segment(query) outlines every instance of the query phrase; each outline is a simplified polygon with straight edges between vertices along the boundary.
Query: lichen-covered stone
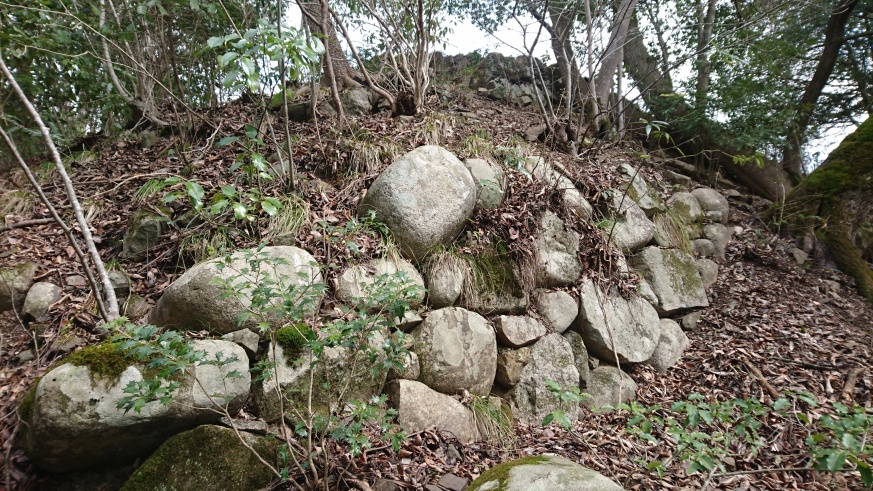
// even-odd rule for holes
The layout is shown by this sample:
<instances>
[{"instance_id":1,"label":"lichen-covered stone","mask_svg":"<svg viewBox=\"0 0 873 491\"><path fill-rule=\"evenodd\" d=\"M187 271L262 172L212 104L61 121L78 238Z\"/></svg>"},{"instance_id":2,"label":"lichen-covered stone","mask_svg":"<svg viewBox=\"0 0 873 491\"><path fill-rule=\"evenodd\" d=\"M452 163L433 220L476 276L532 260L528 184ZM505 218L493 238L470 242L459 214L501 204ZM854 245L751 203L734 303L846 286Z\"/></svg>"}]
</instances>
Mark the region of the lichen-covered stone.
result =
<instances>
[{"instance_id":1,"label":"lichen-covered stone","mask_svg":"<svg viewBox=\"0 0 873 491\"><path fill-rule=\"evenodd\" d=\"M628 403L636 399L636 394L638 387L635 381L627 374L615 366L602 364L590 371L589 382L586 392L592 397L583 398L582 405L589 408L596 408L607 405L614 406L623 403Z\"/></svg>"},{"instance_id":2,"label":"lichen-covered stone","mask_svg":"<svg viewBox=\"0 0 873 491\"><path fill-rule=\"evenodd\" d=\"M502 171L498 167L483 159L474 159L465 159L465 165L470 172L476 183L478 191L477 196L477 205L484 209L496 209L500 207L504 198L504 176Z\"/></svg>"},{"instance_id":3,"label":"lichen-covered stone","mask_svg":"<svg viewBox=\"0 0 873 491\"><path fill-rule=\"evenodd\" d=\"M438 146L421 146L400 157L379 175L368 190L362 204L362 211L375 210L377 219L387 225L404 254L413 259L421 259L438 244L447 245L460 233L474 209L477 195L476 185L469 171L450 151Z\"/></svg>"},{"instance_id":4,"label":"lichen-covered stone","mask_svg":"<svg viewBox=\"0 0 873 491\"><path fill-rule=\"evenodd\" d=\"M508 394L509 401L513 416L523 424L540 424L545 416L554 411L561 410L573 421L578 415L578 405L561 401L546 387L545 380L551 380L563 387L579 386L579 376L573 351L568 340L559 334L553 333L542 338L531 347L530 360L522 370L519 380Z\"/></svg>"},{"instance_id":5,"label":"lichen-covered stone","mask_svg":"<svg viewBox=\"0 0 873 491\"><path fill-rule=\"evenodd\" d=\"M689 255L677 249L663 249L653 246L640 251L630 258L630 265L645 278L659 299L658 312L663 315L668 315L692 308L705 307L709 304L700 274L693 258Z\"/></svg>"},{"instance_id":6,"label":"lichen-covered stone","mask_svg":"<svg viewBox=\"0 0 873 491\"><path fill-rule=\"evenodd\" d=\"M122 256L130 258L137 256L159 243L160 237L166 229L167 222L171 212L168 208L160 208L161 213L156 213L149 209L142 209L138 210L131 215L128 221L127 228L124 234Z\"/></svg>"},{"instance_id":7,"label":"lichen-covered stone","mask_svg":"<svg viewBox=\"0 0 873 491\"><path fill-rule=\"evenodd\" d=\"M575 364L579 377L579 385L580 389L586 389L590 373L588 351L581 336L575 331L569 330L562 335L569 341L572 350L574 354Z\"/></svg>"},{"instance_id":8,"label":"lichen-covered stone","mask_svg":"<svg viewBox=\"0 0 873 491\"><path fill-rule=\"evenodd\" d=\"M639 363L649 359L657 344L660 333L660 326L656 309L641 297L633 296L626 300L616 292L604 292L589 279L585 279L580 290L580 304L579 315L574 323L573 327L581 336L589 352L602 359L614 362L616 356L621 363Z\"/></svg>"},{"instance_id":9,"label":"lichen-covered stone","mask_svg":"<svg viewBox=\"0 0 873 491\"><path fill-rule=\"evenodd\" d=\"M383 277L388 277L393 281L397 281L397 288L417 288L417 293L411 300L411 306L419 306L424 299L425 293L424 281L421 275L411 263L401 258L380 258L346 268L336 279L336 288L335 292L337 299L346 304L353 306L365 306L372 311L376 311L385 306L375 301L371 293L377 282L384 282ZM405 276L406 280L401 283L400 275Z\"/></svg>"},{"instance_id":10,"label":"lichen-covered stone","mask_svg":"<svg viewBox=\"0 0 873 491\"><path fill-rule=\"evenodd\" d=\"M646 182L636 169L627 163L623 163L618 166L619 172L625 176L627 183L624 185L622 190L626 190L628 194L646 214L649 218L658 212L662 212L666 210L663 200L658 195Z\"/></svg>"},{"instance_id":11,"label":"lichen-covered stone","mask_svg":"<svg viewBox=\"0 0 873 491\"><path fill-rule=\"evenodd\" d=\"M729 204L727 200L722 194L715 190L710 188L699 188L692 191L692 195L696 198L704 214L704 216L715 222L723 223L727 223L729 215Z\"/></svg>"},{"instance_id":12,"label":"lichen-covered stone","mask_svg":"<svg viewBox=\"0 0 873 491\"><path fill-rule=\"evenodd\" d=\"M702 258L694 261L700 274L704 289L709 289L717 280L719 268L718 264L709 259Z\"/></svg>"},{"instance_id":13,"label":"lichen-covered stone","mask_svg":"<svg viewBox=\"0 0 873 491\"><path fill-rule=\"evenodd\" d=\"M569 293L560 290L551 292L538 292L534 297L538 311L543 318L545 324L553 329L556 333L563 333L573 322L578 314L578 303Z\"/></svg>"},{"instance_id":14,"label":"lichen-covered stone","mask_svg":"<svg viewBox=\"0 0 873 491\"><path fill-rule=\"evenodd\" d=\"M28 290L22 310L22 315L24 319L31 320L36 320L46 313L51 305L61 299L62 295L62 291L60 287L49 282L37 282Z\"/></svg>"},{"instance_id":15,"label":"lichen-covered stone","mask_svg":"<svg viewBox=\"0 0 873 491\"><path fill-rule=\"evenodd\" d=\"M621 190L610 190L611 195L610 206L611 218L601 223L604 238L612 245L617 247L626 253L630 253L644 246L652 240L655 232L655 226L633 199Z\"/></svg>"},{"instance_id":16,"label":"lichen-covered stone","mask_svg":"<svg viewBox=\"0 0 873 491\"><path fill-rule=\"evenodd\" d=\"M250 306L254 289L262 278L268 277L284 290L295 289L296 300L305 314L315 312L320 301L319 289L323 283L321 274L314 258L305 250L288 246L273 246L256 249L240 250L231 255L229 264L225 264L222 257L198 264L188 270L165 290L150 314L149 323L161 327L168 327L184 330L206 329L219 334L225 334L243 328L257 328L254 317L241 325L238 321L240 313ZM226 296L220 282L229 283L240 290L239 295ZM260 271L246 273L251 258L258 258ZM282 302L282 297L275 297L276 302Z\"/></svg>"},{"instance_id":17,"label":"lichen-covered stone","mask_svg":"<svg viewBox=\"0 0 873 491\"><path fill-rule=\"evenodd\" d=\"M530 360L531 352L530 346L517 349L502 348L498 350L497 365L495 380L496 383L505 388L510 388L517 384L521 376L522 370Z\"/></svg>"},{"instance_id":18,"label":"lichen-covered stone","mask_svg":"<svg viewBox=\"0 0 873 491\"><path fill-rule=\"evenodd\" d=\"M729 229L720 223L715 223L711 224L707 224L703 226L703 235L713 243L713 254L716 259L723 262L725 259L726 248L731 238L731 234Z\"/></svg>"},{"instance_id":19,"label":"lichen-covered stone","mask_svg":"<svg viewBox=\"0 0 873 491\"><path fill-rule=\"evenodd\" d=\"M126 394L124 388L151 375L140 363L134 363L110 345L99 345L78 351L40 379L28 402L26 397L19 410L26 425L22 441L26 453L39 467L54 472L69 472L109 465L125 464L137 457L147 455L171 436L199 425L217 421L221 414L214 411L215 404L225 405L231 414L239 410L248 398L251 382L246 354L242 348L230 342L218 340L198 340L193 342L195 350L203 350L207 361L215 361L220 351L223 359L236 358L224 365L207 364L195 366L193 375L180 374L180 389L173 394L173 404L148 403L138 411L125 412L116 405Z\"/></svg>"},{"instance_id":20,"label":"lichen-covered stone","mask_svg":"<svg viewBox=\"0 0 873 491\"><path fill-rule=\"evenodd\" d=\"M494 320L498 343L503 346L514 348L530 345L547 333L545 326L537 320L527 316L498 316Z\"/></svg>"},{"instance_id":21,"label":"lichen-covered stone","mask_svg":"<svg viewBox=\"0 0 873 491\"><path fill-rule=\"evenodd\" d=\"M497 348L496 337L493 329L484 318L473 312L457 307L448 307L431 312L420 326L413 331L413 351L419 356L421 374L418 379L433 389L446 394L454 394L460 390L466 390L475 395L487 395L493 383L496 369Z\"/></svg>"},{"instance_id":22,"label":"lichen-covered stone","mask_svg":"<svg viewBox=\"0 0 873 491\"><path fill-rule=\"evenodd\" d=\"M553 455L532 456L500 464L488 470L470 484L467 491L623 491L623 488L597 472L582 466L564 457Z\"/></svg>"},{"instance_id":23,"label":"lichen-covered stone","mask_svg":"<svg viewBox=\"0 0 873 491\"><path fill-rule=\"evenodd\" d=\"M271 437L259 437L243 431L238 435L231 429L212 425L204 425L172 437L162 444L130 477L120 490L125 491L186 490L206 490L245 491L267 488L276 475L257 458L256 454L275 467L279 464L278 455L280 441ZM244 443L253 449L246 448Z\"/></svg>"},{"instance_id":24,"label":"lichen-covered stone","mask_svg":"<svg viewBox=\"0 0 873 491\"><path fill-rule=\"evenodd\" d=\"M534 241L535 275L536 284L541 287L552 287L569 285L575 282L581 274L582 266L577 256L579 248L579 237L577 233L567 228L565 223L555 214L547 210L542 216L538 233Z\"/></svg>"},{"instance_id":25,"label":"lichen-covered stone","mask_svg":"<svg viewBox=\"0 0 873 491\"><path fill-rule=\"evenodd\" d=\"M689 224L699 222L703 217L703 210L694 195L688 192L676 192L666 201L670 209L674 214L682 219L685 223Z\"/></svg>"},{"instance_id":26,"label":"lichen-covered stone","mask_svg":"<svg viewBox=\"0 0 873 491\"><path fill-rule=\"evenodd\" d=\"M461 258L449 253L443 253L432 256L426 271L428 291L427 296L428 304L435 309L452 306L460 296L463 287L466 264Z\"/></svg>"},{"instance_id":27,"label":"lichen-covered stone","mask_svg":"<svg viewBox=\"0 0 873 491\"><path fill-rule=\"evenodd\" d=\"M480 435L472 412L453 397L433 390L421 382L400 379L389 382L386 388L389 402L398 412L398 422L405 431L412 433L432 428L453 434L462 444L468 444L478 440Z\"/></svg>"},{"instance_id":28,"label":"lichen-covered stone","mask_svg":"<svg viewBox=\"0 0 873 491\"><path fill-rule=\"evenodd\" d=\"M664 373L671 367L678 362L682 354L689 344L689 340L682 330L679 324L671 319L661 319L661 336L659 340L658 345L648 362L653 368L659 372Z\"/></svg>"}]
</instances>

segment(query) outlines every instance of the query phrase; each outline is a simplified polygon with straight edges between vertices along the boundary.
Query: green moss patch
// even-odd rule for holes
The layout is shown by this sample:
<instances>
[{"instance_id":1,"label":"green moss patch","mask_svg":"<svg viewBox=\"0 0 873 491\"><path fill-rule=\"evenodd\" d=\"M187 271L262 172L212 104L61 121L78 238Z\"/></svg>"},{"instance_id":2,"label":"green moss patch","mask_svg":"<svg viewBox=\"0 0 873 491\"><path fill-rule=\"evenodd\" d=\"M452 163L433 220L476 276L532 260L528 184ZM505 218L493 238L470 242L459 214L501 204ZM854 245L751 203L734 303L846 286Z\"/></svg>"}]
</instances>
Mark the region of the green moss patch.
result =
<instances>
[{"instance_id":1,"label":"green moss patch","mask_svg":"<svg viewBox=\"0 0 873 491\"><path fill-rule=\"evenodd\" d=\"M126 369L133 364L133 360L127 357L125 353L118 349L120 343L108 342L98 344L84 348L73 353L66 358L61 362L89 368L92 374L96 374L109 379L118 379L124 371Z\"/></svg>"},{"instance_id":2,"label":"green moss patch","mask_svg":"<svg viewBox=\"0 0 873 491\"><path fill-rule=\"evenodd\" d=\"M282 328L276 331L277 344L281 346L285 357L290 362L298 358L312 334L312 330L307 324L298 324Z\"/></svg>"},{"instance_id":3,"label":"green moss patch","mask_svg":"<svg viewBox=\"0 0 873 491\"><path fill-rule=\"evenodd\" d=\"M190 490L209 490L246 491L268 487L274 476L271 470L257 459L254 453L246 448L231 429L216 426L206 425L177 435L169 439L147 460L133 474L121 489L125 491ZM280 442L270 437L256 437L243 433L249 445L266 461L275 465Z\"/></svg>"},{"instance_id":4,"label":"green moss patch","mask_svg":"<svg viewBox=\"0 0 873 491\"><path fill-rule=\"evenodd\" d=\"M529 456L510 462L500 464L490 469L484 473L474 481L470 485L467 489L469 491L475 491L485 484L492 481L498 481L500 486L493 491L501 491L506 489L506 485L509 478L509 472L514 468L518 466L540 464L548 461L548 457L540 456Z\"/></svg>"}]
</instances>

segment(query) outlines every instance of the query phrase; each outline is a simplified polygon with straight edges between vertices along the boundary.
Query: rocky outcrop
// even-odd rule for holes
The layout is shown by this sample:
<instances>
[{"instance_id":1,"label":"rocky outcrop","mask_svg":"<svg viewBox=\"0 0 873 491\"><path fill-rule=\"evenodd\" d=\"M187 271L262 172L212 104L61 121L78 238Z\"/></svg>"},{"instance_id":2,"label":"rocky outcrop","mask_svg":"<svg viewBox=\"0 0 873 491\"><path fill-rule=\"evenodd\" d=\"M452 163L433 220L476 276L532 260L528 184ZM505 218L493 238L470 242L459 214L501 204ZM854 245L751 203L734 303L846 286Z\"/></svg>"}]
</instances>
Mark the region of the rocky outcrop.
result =
<instances>
[{"instance_id":1,"label":"rocky outcrop","mask_svg":"<svg viewBox=\"0 0 873 491\"><path fill-rule=\"evenodd\" d=\"M522 370L530 360L531 356L531 347L524 347L517 349L510 349L506 348L498 349L497 366L495 380L496 383L505 388L510 388L516 385L520 381Z\"/></svg>"},{"instance_id":2,"label":"rocky outcrop","mask_svg":"<svg viewBox=\"0 0 873 491\"><path fill-rule=\"evenodd\" d=\"M568 340L559 334L553 333L542 338L531 347L530 359L522 370L518 382L508 394L513 417L524 424L540 424L545 416L556 410L562 410L571 420L575 420L578 412L578 405L568 402L561 402L555 395L551 393L545 383L546 380L554 381L562 387L573 387L579 385L579 375L575 365L575 356Z\"/></svg>"},{"instance_id":3,"label":"rocky outcrop","mask_svg":"<svg viewBox=\"0 0 873 491\"><path fill-rule=\"evenodd\" d=\"M0 312L11 310L21 311L28 291L33 284L38 265L31 262L25 262L11 268L0 270Z\"/></svg>"},{"instance_id":4,"label":"rocky outcrop","mask_svg":"<svg viewBox=\"0 0 873 491\"><path fill-rule=\"evenodd\" d=\"M486 491L490 490L511 491L623 491L622 487L616 484L598 472L582 466L564 457L551 455L525 457L521 459L500 464L485 472L467 487L467 491Z\"/></svg>"},{"instance_id":5,"label":"rocky outcrop","mask_svg":"<svg viewBox=\"0 0 873 491\"><path fill-rule=\"evenodd\" d=\"M640 297L623 298L616 292L604 292L588 278L582 284L580 295L580 306L579 315L574 323L573 329L579 332L589 352L606 362L615 363L616 356L621 363L638 363L646 361L651 357L660 336L660 325L657 312L649 303Z\"/></svg>"},{"instance_id":6,"label":"rocky outcrop","mask_svg":"<svg viewBox=\"0 0 873 491\"><path fill-rule=\"evenodd\" d=\"M125 395L124 389L130 383L144 380L148 372L142 365L134 364L111 344L96 345L79 351L45 375L22 402L19 411L26 426L22 441L26 453L39 467L52 472L67 472L123 463L150 453L171 436L199 425L217 421L221 414L213 410L214 404L225 405L231 414L239 410L248 398L251 380L248 369L248 360L243 349L233 343L219 340L199 340L193 342L193 349L205 351L205 361L216 361L220 352L223 359L236 358L225 365L203 364L195 366L193 375L180 375L180 389L173 394L173 404L165 405L158 401L147 403L138 411L126 412L116 406Z\"/></svg>"},{"instance_id":7,"label":"rocky outcrop","mask_svg":"<svg viewBox=\"0 0 873 491\"><path fill-rule=\"evenodd\" d=\"M483 317L473 312L457 307L448 307L431 312L420 326L412 332L413 342L412 350L418 355L420 363L420 381L433 389L446 394L454 394L461 390L466 390L475 395L488 395L494 380L497 358L497 345L494 331Z\"/></svg>"},{"instance_id":8,"label":"rocky outcrop","mask_svg":"<svg viewBox=\"0 0 873 491\"><path fill-rule=\"evenodd\" d=\"M241 250L232 254L227 262L220 258L195 265L181 276L166 289L149 316L149 323L158 326L186 330L206 329L218 334L233 332L241 327L255 328L256 322L252 319L240 326L238 320L240 313L251 304L254 286L267 278L276 283L276 288L281 291L288 291L297 296L297 302L306 314L314 312L320 300L317 289L322 283L322 277L314 258L307 252L296 247L286 246L272 246L258 249ZM215 282L223 282L239 289L239 294L223 298L224 289ZM249 271L249 258L260 257L260 270L256 273ZM276 296L276 303L283 300Z\"/></svg>"},{"instance_id":9,"label":"rocky outcrop","mask_svg":"<svg viewBox=\"0 0 873 491\"><path fill-rule=\"evenodd\" d=\"M462 404L452 397L433 390L423 383L403 379L391 381L385 389L390 403L398 412L398 421L401 427L410 434L427 429L432 428L453 434L462 444L468 444L478 440L480 436L472 412Z\"/></svg>"},{"instance_id":10,"label":"rocky outcrop","mask_svg":"<svg viewBox=\"0 0 873 491\"><path fill-rule=\"evenodd\" d=\"M630 258L630 265L645 278L659 299L658 312L663 315L670 315L694 308L705 307L709 305L700 274L693 258L687 254L677 249L663 249L653 246L644 249Z\"/></svg>"},{"instance_id":11,"label":"rocky outcrop","mask_svg":"<svg viewBox=\"0 0 873 491\"><path fill-rule=\"evenodd\" d=\"M434 247L441 244L449 244L461 231L474 208L477 196L476 185L469 171L450 151L438 146L422 146L400 157L379 175L368 190L362 204L362 211L375 210L377 219L387 225L404 254L413 259L421 258Z\"/></svg>"},{"instance_id":12,"label":"rocky outcrop","mask_svg":"<svg viewBox=\"0 0 873 491\"><path fill-rule=\"evenodd\" d=\"M556 169L540 157L528 157L525 162L525 169L535 178L539 181L550 191L560 193L562 204L568 209L574 211L581 219L587 219L591 217L593 213L593 208L578 189L568 177Z\"/></svg>"},{"instance_id":13,"label":"rocky outcrop","mask_svg":"<svg viewBox=\"0 0 873 491\"><path fill-rule=\"evenodd\" d=\"M626 183L622 190L627 192L628 194L646 214L650 218L659 212L664 212L666 208L663 201L657 193L646 182L637 169L625 163L618 166L619 173L624 176Z\"/></svg>"}]
</instances>

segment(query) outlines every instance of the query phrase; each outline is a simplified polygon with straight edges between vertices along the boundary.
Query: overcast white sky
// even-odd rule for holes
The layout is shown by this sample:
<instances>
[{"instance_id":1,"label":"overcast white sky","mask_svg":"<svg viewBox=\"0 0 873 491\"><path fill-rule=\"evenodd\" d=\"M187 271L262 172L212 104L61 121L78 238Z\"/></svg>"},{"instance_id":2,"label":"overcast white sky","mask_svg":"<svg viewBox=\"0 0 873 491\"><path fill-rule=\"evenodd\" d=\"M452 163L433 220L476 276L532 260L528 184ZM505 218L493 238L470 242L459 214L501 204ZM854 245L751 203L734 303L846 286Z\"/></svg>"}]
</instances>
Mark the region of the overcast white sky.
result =
<instances>
[{"instance_id":1,"label":"overcast white sky","mask_svg":"<svg viewBox=\"0 0 873 491\"><path fill-rule=\"evenodd\" d=\"M479 29L467 20L456 20L452 28L452 33L448 38L444 46L438 46L437 49L447 54L466 54L478 50L482 52L497 52L507 55L515 56L525 53L524 46L525 41L530 45L533 41L537 33L537 25L531 17L526 25L520 25L516 23L510 23L500 28L494 35L490 35ZM842 140L845 136L854 130L854 126L831 129L824 137L809 143L807 150L815 158L815 153L819 162L823 161L829 152L833 150ZM544 32L540 36L534 54L538 57L543 56L552 57L548 34ZM294 5L290 12L292 25L300 25L300 13ZM363 40L363 33L359 31L351 34L359 40ZM632 97L638 94L633 88L629 95Z\"/></svg>"}]
</instances>

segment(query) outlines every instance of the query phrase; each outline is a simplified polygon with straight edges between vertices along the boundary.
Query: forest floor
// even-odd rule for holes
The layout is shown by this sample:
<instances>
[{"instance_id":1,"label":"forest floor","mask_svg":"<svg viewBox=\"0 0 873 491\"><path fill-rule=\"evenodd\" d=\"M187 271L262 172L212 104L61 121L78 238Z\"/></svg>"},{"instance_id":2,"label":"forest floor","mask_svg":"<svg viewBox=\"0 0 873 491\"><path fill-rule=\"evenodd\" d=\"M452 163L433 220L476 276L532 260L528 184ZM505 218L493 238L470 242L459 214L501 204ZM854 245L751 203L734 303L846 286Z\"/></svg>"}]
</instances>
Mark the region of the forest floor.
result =
<instances>
[{"instance_id":1,"label":"forest floor","mask_svg":"<svg viewBox=\"0 0 873 491\"><path fill-rule=\"evenodd\" d=\"M696 330L687 333L691 343L680 362L663 375L644 365L628 370L639 385L638 402L666 407L700 393L705 402L752 398L771 403L774 395L810 393L818 403L817 408L790 397L794 419L773 413L760 418L764 445L756 451L740 442L718 457L728 473L707 483L709 490L861 489L858 472L836 473L781 469L809 467L808 432L796 414L817 420L840 402L873 406L873 308L858 295L849 278L839 272L800 265L786 252L791 244L768 231L750 206L732 202L730 225L743 229L732 241ZM394 119L382 114L359 118L343 129L309 123L292 123L294 160L303 182L310 223L321 221L340 225L353 217L360 197L389 159L424 143L440 144L464 157L520 144L517 136L538 121L537 114L475 97L453 96L434 103L428 116ZM153 302L209 240L209 224L194 231L172 230L143 259L122 259L120 242L130 213L141 206L131 198L146 181L180 173L212 186L234 182L228 168L243 150L239 143L216 147L217 135L241 135L258 114L254 107L233 104L206 115L219 130L189 144L177 136L163 138L143 149L136 132L69 160L77 190L84 201L104 259L130 274L133 292ZM644 463L670 458L676 444L668 438L650 444L627 432L628 411L596 412L584 410L571 432L554 424L546 427L517 427L514 443L461 445L449 436L429 431L410 436L399 453L381 447L353 460L343 488L356 489L352 479L373 484L379 479L391 479L402 489L421 489L448 474L472 479L499 462L526 455L556 452L602 473L631 490L701 489L707 473L692 473L678 455L668 462L662 477ZM36 337L11 313L0 315L0 486L9 489L115 489L129 471L62 479L37 471L16 443L17 405L33 381L46 372L69 342L94 343L95 307L86 287L68 284L69 277L83 274L61 230L52 223L4 230L0 239L0 269L28 260L40 264L38 279L63 285L65 297L53 307L45 332ZM618 163L641 164L645 150L637 142L610 145L577 159L534 142L526 150L573 170L576 183L594 203L614 181ZM471 226L478 233L524 236L533 229L537 197L522 185L510 191L510 213L476 215ZM222 239L234 247L251 246L270 233L270 224L258 221L244 229L226 233ZM321 261L341 253L304 226L296 241ZM42 206L30 201L10 211L8 223L48 217ZM609 276L608 255L599 251L585 260L588 269ZM58 176L47 175L44 187L57 206L65 204ZM6 192L27 189L26 182L14 173L4 186ZM662 183L658 168L645 164L643 173L649 182ZM360 243L365 255L378 254L378 244ZM187 250L180 258L179 245L194 234Z\"/></svg>"}]
</instances>

